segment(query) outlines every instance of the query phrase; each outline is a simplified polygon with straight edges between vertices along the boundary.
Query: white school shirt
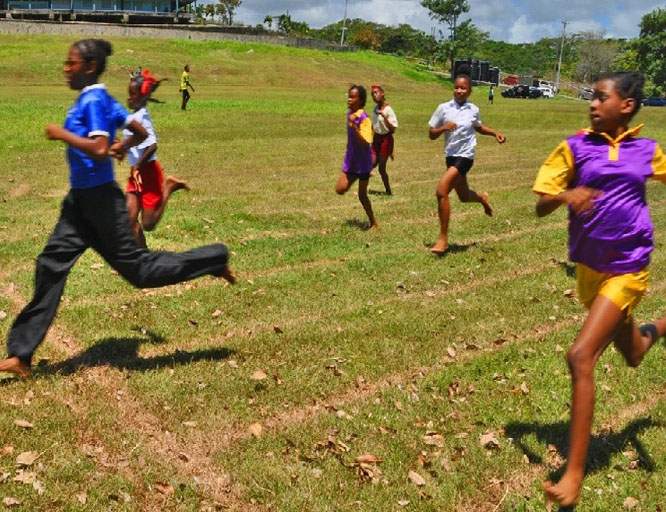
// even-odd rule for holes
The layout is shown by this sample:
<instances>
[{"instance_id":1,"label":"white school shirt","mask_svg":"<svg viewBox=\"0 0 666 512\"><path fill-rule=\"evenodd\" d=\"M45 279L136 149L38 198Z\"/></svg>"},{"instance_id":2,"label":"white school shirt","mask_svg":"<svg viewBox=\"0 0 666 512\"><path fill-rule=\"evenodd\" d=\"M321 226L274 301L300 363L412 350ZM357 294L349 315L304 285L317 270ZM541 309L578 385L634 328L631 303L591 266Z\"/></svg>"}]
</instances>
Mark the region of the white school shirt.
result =
<instances>
[{"instance_id":1,"label":"white school shirt","mask_svg":"<svg viewBox=\"0 0 666 512\"><path fill-rule=\"evenodd\" d=\"M129 164L134 167L141 158L146 149L150 146L157 143L157 138L150 115L145 107L144 107L129 115L126 125L135 120L139 122L149 134L144 141L138 145L130 148L127 155ZM132 133L129 129L124 129L123 134L124 138L130 137ZM147 161L153 161L157 159L156 151Z\"/></svg>"},{"instance_id":2,"label":"white school shirt","mask_svg":"<svg viewBox=\"0 0 666 512\"><path fill-rule=\"evenodd\" d=\"M372 121L373 131L380 135L387 135L390 131L383 117L378 114L378 106L376 105L372 112ZM398 121L395 113L391 106L386 105L383 110L391 125L396 128L398 127Z\"/></svg>"},{"instance_id":3,"label":"white school shirt","mask_svg":"<svg viewBox=\"0 0 666 512\"><path fill-rule=\"evenodd\" d=\"M429 122L430 128L437 128L442 126L446 122L454 122L457 126L456 130L445 132L445 143L444 147L446 156L458 156L474 160L476 143L476 133L474 129L482 125L480 118L479 108L468 101L461 105L453 99L445 103L440 104L434 112Z\"/></svg>"}]
</instances>

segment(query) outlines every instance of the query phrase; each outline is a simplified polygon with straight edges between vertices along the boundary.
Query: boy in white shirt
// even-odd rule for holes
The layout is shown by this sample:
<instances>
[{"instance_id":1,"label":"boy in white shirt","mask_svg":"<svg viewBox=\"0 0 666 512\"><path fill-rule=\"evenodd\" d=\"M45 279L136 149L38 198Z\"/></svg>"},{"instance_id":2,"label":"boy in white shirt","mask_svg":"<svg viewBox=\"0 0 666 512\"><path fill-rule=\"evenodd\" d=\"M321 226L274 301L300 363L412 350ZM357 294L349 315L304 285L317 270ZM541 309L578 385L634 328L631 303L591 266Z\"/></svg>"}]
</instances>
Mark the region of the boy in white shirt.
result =
<instances>
[{"instance_id":1,"label":"boy in white shirt","mask_svg":"<svg viewBox=\"0 0 666 512\"><path fill-rule=\"evenodd\" d=\"M398 121L395 112L385 99L385 94L381 85L375 84L371 86L372 97L376 105L372 112L372 124L374 133L373 144L373 164L377 166L387 195L392 195L389 179L386 169L387 162L389 158L393 159L394 145L394 139L393 134L398 126Z\"/></svg>"},{"instance_id":2,"label":"boy in white shirt","mask_svg":"<svg viewBox=\"0 0 666 512\"><path fill-rule=\"evenodd\" d=\"M132 232L139 245L146 248L145 231L152 231L161 219L170 195L174 192L181 189L189 190L187 183L172 176L165 178L162 167L157 159L157 138L151 118L146 106L149 99L159 82L152 76L148 70L141 70L130 78L128 105L133 112L128 119L137 120L147 131L148 137L140 144L129 149L127 155L128 161L131 167L130 175L126 189L126 199ZM130 136L123 131L124 137Z\"/></svg>"},{"instance_id":3,"label":"boy in white shirt","mask_svg":"<svg viewBox=\"0 0 666 512\"><path fill-rule=\"evenodd\" d=\"M494 137L502 145L506 140L503 134L481 123L478 106L467 101L472 91L471 78L466 75L459 75L454 81L454 97L451 101L438 105L429 122L429 136L432 141L445 134L445 146L446 170L439 180L436 190L440 228L439 238L431 249L432 253L440 256L445 254L449 247L448 240L448 230L450 215L450 203L448 197L451 190L455 189L461 202L479 202L483 207L486 215L491 216L493 212L486 193L479 194L469 188L466 176L474 162L476 142L476 132Z\"/></svg>"}]
</instances>

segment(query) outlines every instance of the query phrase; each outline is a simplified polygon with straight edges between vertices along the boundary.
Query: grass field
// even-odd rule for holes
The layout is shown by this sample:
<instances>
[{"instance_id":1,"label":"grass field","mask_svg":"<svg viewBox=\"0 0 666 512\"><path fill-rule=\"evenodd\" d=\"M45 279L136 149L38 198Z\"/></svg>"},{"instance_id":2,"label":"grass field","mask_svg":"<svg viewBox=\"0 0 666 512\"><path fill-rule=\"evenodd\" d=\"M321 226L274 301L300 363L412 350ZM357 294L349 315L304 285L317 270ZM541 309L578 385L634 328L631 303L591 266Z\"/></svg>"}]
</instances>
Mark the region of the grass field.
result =
<instances>
[{"instance_id":1,"label":"grass field","mask_svg":"<svg viewBox=\"0 0 666 512\"><path fill-rule=\"evenodd\" d=\"M442 146L427 139L427 120L437 104L450 98L451 87L395 58L364 53L340 54L257 45L114 39L116 51L105 79L115 96L124 99L127 71L140 64L169 79L157 93L167 103L150 108L160 136L159 156L167 171L187 179L194 190L176 195L159 227L147 240L151 248L179 250L220 240L229 244L240 283L232 288L210 278L143 293L130 287L89 251L72 271L57 320L38 353L35 377L25 383L9 379L0 382L0 498L20 501L15 510L456 511L544 511L540 481L558 476L566 450L569 380L563 355L582 322L583 310L565 291L575 286L566 257L566 212L537 220L530 188L539 164L563 137L586 125L586 106L583 102L502 100L487 107L483 88L475 92L485 122L508 135L505 147L482 137L470 184L489 193L497 214L489 220L478 205L453 204L451 240L459 249L439 260L426 250L437 234L434 188L442 169ZM49 234L68 186L62 146L43 137L45 123L62 121L74 95L64 85L60 70L70 39L0 36L0 138L3 158L0 171L0 307L3 340L14 316L32 293L33 262ZM629 497L639 500L634 510L661 510L666 503L666 378L663 346L658 346L637 370L628 369L612 349L599 362L595 436L580 511L621 510ZM383 83L400 120L395 161L389 167L395 196L371 195L381 231L371 233L358 228L364 212L353 193L340 197L333 192L345 145L344 116L346 87L352 82ZM637 311L642 320L666 310L665 188L650 184L649 198L657 231L657 246L651 268L651 291ZM184 62L190 62L196 91L187 114L178 110L177 78ZM663 111L647 109L639 115L646 135L666 142ZM38 457L21 468L15 460L25 451ZM359 465L357 456L372 454L382 462ZM116 172L122 182L128 171L123 163ZM370 189L380 191L382 182L374 177Z\"/></svg>"}]
</instances>

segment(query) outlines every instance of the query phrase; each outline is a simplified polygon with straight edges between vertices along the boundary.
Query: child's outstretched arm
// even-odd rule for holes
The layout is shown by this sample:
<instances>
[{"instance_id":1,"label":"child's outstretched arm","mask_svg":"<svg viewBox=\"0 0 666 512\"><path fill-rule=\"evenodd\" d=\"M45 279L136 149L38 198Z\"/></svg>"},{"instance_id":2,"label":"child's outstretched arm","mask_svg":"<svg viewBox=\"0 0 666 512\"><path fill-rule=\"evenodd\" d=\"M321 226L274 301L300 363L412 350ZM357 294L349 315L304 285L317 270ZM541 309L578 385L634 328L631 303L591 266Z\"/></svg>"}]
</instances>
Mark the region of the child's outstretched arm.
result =
<instances>
[{"instance_id":1,"label":"child's outstretched arm","mask_svg":"<svg viewBox=\"0 0 666 512\"><path fill-rule=\"evenodd\" d=\"M82 151L92 158L102 160L108 156L108 137L101 135L97 135L93 137L81 137L56 124L47 124L46 131L46 135L49 140L58 140L62 141L66 144Z\"/></svg>"},{"instance_id":2,"label":"child's outstretched arm","mask_svg":"<svg viewBox=\"0 0 666 512\"><path fill-rule=\"evenodd\" d=\"M495 137L498 143L502 144L506 141L506 137L502 133L491 128L485 125L481 124L481 125L475 127L476 131L481 134Z\"/></svg>"}]
</instances>

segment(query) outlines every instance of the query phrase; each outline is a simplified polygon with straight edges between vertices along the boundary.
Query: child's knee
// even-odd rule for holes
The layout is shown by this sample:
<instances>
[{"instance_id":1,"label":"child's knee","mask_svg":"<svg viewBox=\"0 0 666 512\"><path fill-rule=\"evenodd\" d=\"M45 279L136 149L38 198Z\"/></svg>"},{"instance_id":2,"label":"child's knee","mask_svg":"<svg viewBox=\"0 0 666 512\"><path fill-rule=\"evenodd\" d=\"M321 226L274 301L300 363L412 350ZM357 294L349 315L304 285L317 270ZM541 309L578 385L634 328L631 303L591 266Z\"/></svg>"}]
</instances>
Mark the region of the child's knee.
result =
<instances>
[{"instance_id":1,"label":"child's knee","mask_svg":"<svg viewBox=\"0 0 666 512\"><path fill-rule=\"evenodd\" d=\"M587 349L586 351L583 347L574 345L567 353L566 357L569 368L572 374L575 375L588 373L593 371L594 363L594 359Z\"/></svg>"}]
</instances>

